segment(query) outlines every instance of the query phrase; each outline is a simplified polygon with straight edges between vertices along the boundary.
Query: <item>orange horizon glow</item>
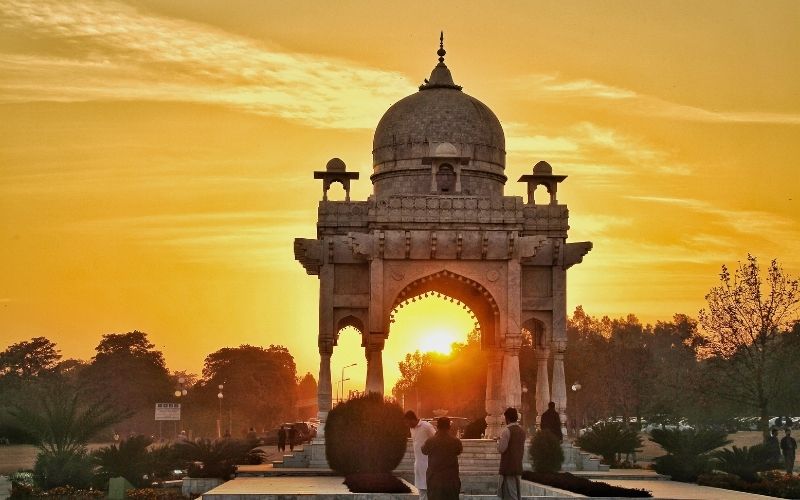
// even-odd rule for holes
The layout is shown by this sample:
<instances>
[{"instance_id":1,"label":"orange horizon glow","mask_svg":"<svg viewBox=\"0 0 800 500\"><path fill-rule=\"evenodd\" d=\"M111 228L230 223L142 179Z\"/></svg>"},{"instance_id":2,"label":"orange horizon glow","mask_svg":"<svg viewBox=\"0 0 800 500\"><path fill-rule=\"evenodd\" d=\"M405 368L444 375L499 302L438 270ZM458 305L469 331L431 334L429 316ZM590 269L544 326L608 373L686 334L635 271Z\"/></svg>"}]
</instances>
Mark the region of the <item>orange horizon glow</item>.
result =
<instances>
[{"instance_id":1,"label":"orange horizon glow","mask_svg":"<svg viewBox=\"0 0 800 500\"><path fill-rule=\"evenodd\" d=\"M65 357L89 359L102 334L144 330L172 369L200 373L205 356L225 346L282 344L294 355L299 375L318 372L318 282L293 259L293 238L314 238L320 187L311 174L337 156L361 176L352 185L351 199L364 200L371 194L372 134L381 116L394 102L414 92L436 63L440 29L445 29L446 62L456 83L496 112L506 134L506 196L525 196L525 187L515 181L539 160L547 160L557 174L568 175L557 195L570 211L569 241L593 241L594 249L568 273L567 312L581 304L589 315L619 317L632 313L650 324L681 312L696 317L723 264L734 266L751 252L765 264L774 257L794 276L800 275L800 185L797 181L800 119L800 3L788 0L727 2L621 1L462 2L389 4L290 2L177 2L157 0L0 0L0 348L41 335L55 341ZM429 299L416 309L404 307L387 339L384 363L387 392L398 376L397 363L408 351L446 348L426 343L439 330L462 342L474 325L462 311ZM332 359L334 384L347 364L345 390L363 389L366 363L357 333L344 332Z\"/></svg>"}]
</instances>

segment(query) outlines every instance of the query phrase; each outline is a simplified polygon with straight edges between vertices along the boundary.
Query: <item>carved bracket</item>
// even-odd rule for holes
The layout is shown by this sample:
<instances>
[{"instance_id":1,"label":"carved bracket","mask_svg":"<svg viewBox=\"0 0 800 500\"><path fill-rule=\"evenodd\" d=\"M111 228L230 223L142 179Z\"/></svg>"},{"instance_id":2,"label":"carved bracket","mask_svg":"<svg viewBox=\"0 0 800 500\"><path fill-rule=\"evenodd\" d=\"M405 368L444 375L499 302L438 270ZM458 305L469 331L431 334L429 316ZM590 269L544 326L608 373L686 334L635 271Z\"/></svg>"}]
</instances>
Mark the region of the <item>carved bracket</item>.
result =
<instances>
[{"instance_id":1,"label":"carved bracket","mask_svg":"<svg viewBox=\"0 0 800 500\"><path fill-rule=\"evenodd\" d=\"M309 275L318 275L322 264L322 241L300 238L294 239L294 249L295 259L301 263Z\"/></svg>"},{"instance_id":2,"label":"carved bracket","mask_svg":"<svg viewBox=\"0 0 800 500\"><path fill-rule=\"evenodd\" d=\"M590 242L578 242L574 243L567 243L566 248L564 262L564 269L568 269L574 265L582 262L584 256L593 248L593 244Z\"/></svg>"}]
</instances>

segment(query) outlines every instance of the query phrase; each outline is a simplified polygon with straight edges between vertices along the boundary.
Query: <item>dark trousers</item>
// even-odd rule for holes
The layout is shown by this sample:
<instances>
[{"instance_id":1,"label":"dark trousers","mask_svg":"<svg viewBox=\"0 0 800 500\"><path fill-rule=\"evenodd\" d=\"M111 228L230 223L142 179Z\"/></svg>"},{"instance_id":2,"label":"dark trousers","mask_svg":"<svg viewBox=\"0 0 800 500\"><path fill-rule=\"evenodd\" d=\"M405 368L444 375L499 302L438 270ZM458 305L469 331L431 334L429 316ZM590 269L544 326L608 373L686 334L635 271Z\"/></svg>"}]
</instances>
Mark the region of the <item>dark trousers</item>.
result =
<instances>
[{"instance_id":1,"label":"dark trousers","mask_svg":"<svg viewBox=\"0 0 800 500\"><path fill-rule=\"evenodd\" d=\"M790 452L783 451L784 458L786 470L787 473L791 474L793 470L794 466L795 458L795 449Z\"/></svg>"},{"instance_id":2,"label":"dark trousers","mask_svg":"<svg viewBox=\"0 0 800 500\"><path fill-rule=\"evenodd\" d=\"M428 486L427 492L428 500L459 500L460 484L454 484L438 485L428 482L427 486Z\"/></svg>"}]
</instances>

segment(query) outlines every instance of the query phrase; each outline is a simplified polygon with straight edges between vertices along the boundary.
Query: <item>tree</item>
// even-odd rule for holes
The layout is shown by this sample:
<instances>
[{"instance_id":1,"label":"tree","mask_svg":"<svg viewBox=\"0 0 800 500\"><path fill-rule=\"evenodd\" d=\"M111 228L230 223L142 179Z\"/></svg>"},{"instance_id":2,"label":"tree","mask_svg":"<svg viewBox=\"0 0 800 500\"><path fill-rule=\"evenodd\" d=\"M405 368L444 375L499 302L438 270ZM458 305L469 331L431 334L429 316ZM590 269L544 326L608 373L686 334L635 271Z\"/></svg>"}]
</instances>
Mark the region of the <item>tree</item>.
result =
<instances>
[{"instance_id":1,"label":"tree","mask_svg":"<svg viewBox=\"0 0 800 500\"><path fill-rule=\"evenodd\" d=\"M407 353L404 360L398 364L401 375L399 379L392 390L393 395L397 401L403 401L403 395L408 393L414 390L415 398L416 412L420 414L420 403L418 383L423 369L430 365L431 359L430 353L421 353L418 349L413 353Z\"/></svg>"},{"instance_id":2,"label":"tree","mask_svg":"<svg viewBox=\"0 0 800 500\"><path fill-rule=\"evenodd\" d=\"M16 420L16 425L25 430L33 439L35 444L39 449L34 470L34 478L39 486L45 488L67 485L78 487L86 487L91 477L91 460L87 454L86 444L102 431L126 416L116 411L104 401L91 398L83 391L56 379L45 387L35 388L36 396L29 405L20 405L13 408L12 415Z\"/></svg>"},{"instance_id":3,"label":"tree","mask_svg":"<svg viewBox=\"0 0 800 500\"><path fill-rule=\"evenodd\" d=\"M776 260L772 260L763 279L756 257L748 254L746 263L740 263L732 274L724 264L720 275L720 284L710 290L706 297L708 308L700 311L699 321L707 340L701 348L705 355L712 358L715 374L730 383L724 385L724 397L749 406L759 412L761 429L766 439L768 432L768 421L770 410L775 403L778 387L776 379L781 370L774 365L778 356L783 334L790 329L797 316L797 312L800 301L800 287L798 280L786 274Z\"/></svg>"},{"instance_id":4,"label":"tree","mask_svg":"<svg viewBox=\"0 0 800 500\"><path fill-rule=\"evenodd\" d=\"M418 415L427 414L437 409L447 409L450 415L463 416L472 418L485 416L486 359L481 347L479 332L473 331L468 334L467 343L453 343L451 354L444 354L418 351L406 355L405 360L399 363L401 377L392 390L395 401L404 401L407 406L414 404Z\"/></svg>"},{"instance_id":5,"label":"tree","mask_svg":"<svg viewBox=\"0 0 800 500\"><path fill-rule=\"evenodd\" d=\"M78 378L100 396L105 398L120 412L128 413L134 417L125 424L132 430L141 432L143 428L153 425L152 411L156 402L170 401L174 387L162 355L148 339L146 333L137 331L120 334L104 334L96 349L96 354L89 365L81 370Z\"/></svg>"},{"instance_id":6,"label":"tree","mask_svg":"<svg viewBox=\"0 0 800 500\"><path fill-rule=\"evenodd\" d=\"M13 376L22 379L31 379L53 371L61 357L54 343L44 337L38 337L11 345L4 351L0 353L0 377Z\"/></svg>"},{"instance_id":7,"label":"tree","mask_svg":"<svg viewBox=\"0 0 800 500\"><path fill-rule=\"evenodd\" d=\"M202 373L203 379L196 387L201 399L208 405L217 405L217 385L224 385L224 403L236 417L236 421L240 423L244 429L251 427L270 427L294 416L296 396L296 368L293 357L285 347L272 345L266 348L248 345L242 345L236 348L223 348L207 356Z\"/></svg>"}]
</instances>

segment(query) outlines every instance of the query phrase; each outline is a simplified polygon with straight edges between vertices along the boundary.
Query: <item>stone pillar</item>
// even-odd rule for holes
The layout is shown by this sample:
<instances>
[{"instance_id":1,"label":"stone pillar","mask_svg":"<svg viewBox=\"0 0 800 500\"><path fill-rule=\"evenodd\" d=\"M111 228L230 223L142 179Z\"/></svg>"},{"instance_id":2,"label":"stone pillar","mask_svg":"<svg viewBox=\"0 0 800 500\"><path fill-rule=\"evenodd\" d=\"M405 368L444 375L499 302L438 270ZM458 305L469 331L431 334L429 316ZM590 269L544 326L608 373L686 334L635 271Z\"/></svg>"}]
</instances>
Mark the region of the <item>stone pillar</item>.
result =
<instances>
[{"instance_id":1,"label":"stone pillar","mask_svg":"<svg viewBox=\"0 0 800 500\"><path fill-rule=\"evenodd\" d=\"M370 333L365 350L365 355L367 362L367 371L365 389L365 393L375 393L384 394L384 384L382 360L382 352L384 345L383 333Z\"/></svg>"},{"instance_id":2,"label":"stone pillar","mask_svg":"<svg viewBox=\"0 0 800 500\"><path fill-rule=\"evenodd\" d=\"M505 401L502 380L502 370L503 352L501 349L493 348L487 352L488 364L487 371L486 404L485 410L487 414L486 418L487 426L485 434L485 438L494 438L498 436L500 431L505 424L501 413L505 410L502 407Z\"/></svg>"},{"instance_id":3,"label":"stone pillar","mask_svg":"<svg viewBox=\"0 0 800 500\"><path fill-rule=\"evenodd\" d=\"M567 401L566 384L564 368L564 355L567 344L566 328L567 324L566 299L566 271L563 266L563 250L558 265L553 266L552 273L553 284L552 289L553 302L552 317L552 347L554 351L554 361L552 395L553 400L560 415L562 426L562 431L566 437L567 407ZM563 240L560 240L560 248L565 248Z\"/></svg>"},{"instance_id":4,"label":"stone pillar","mask_svg":"<svg viewBox=\"0 0 800 500\"><path fill-rule=\"evenodd\" d=\"M332 393L331 370L330 362L333 348L333 341L319 341L320 363L318 389L318 417L320 421L319 427L317 433L317 439L324 441L324 432L327 415L332 406Z\"/></svg>"},{"instance_id":5,"label":"stone pillar","mask_svg":"<svg viewBox=\"0 0 800 500\"><path fill-rule=\"evenodd\" d=\"M516 408L521 411L521 383L519 365L519 352L521 345L521 336L518 334L506 334L503 350L502 373L502 384L505 394L505 406Z\"/></svg>"},{"instance_id":6,"label":"stone pillar","mask_svg":"<svg viewBox=\"0 0 800 500\"><path fill-rule=\"evenodd\" d=\"M548 369L549 349L541 348L537 348L536 352L537 364L537 379L535 399L537 415L537 425L540 425L542 414L547 410L550 399L550 388L548 373Z\"/></svg>"},{"instance_id":7,"label":"stone pillar","mask_svg":"<svg viewBox=\"0 0 800 500\"><path fill-rule=\"evenodd\" d=\"M564 368L564 355L566 347L566 342L562 341L553 341L554 357L552 391L552 400L555 402L556 408L559 413L561 421L563 435L567 436L566 426L567 416L566 412L567 408L567 401L566 384Z\"/></svg>"}]
</instances>

